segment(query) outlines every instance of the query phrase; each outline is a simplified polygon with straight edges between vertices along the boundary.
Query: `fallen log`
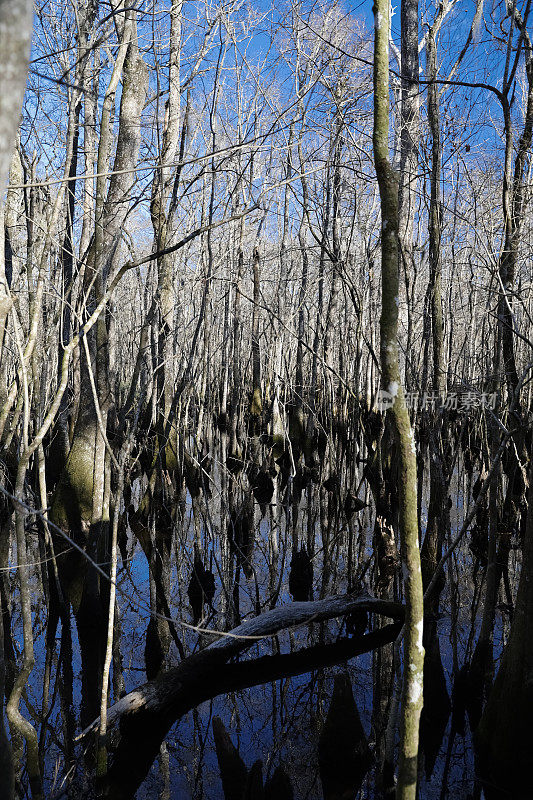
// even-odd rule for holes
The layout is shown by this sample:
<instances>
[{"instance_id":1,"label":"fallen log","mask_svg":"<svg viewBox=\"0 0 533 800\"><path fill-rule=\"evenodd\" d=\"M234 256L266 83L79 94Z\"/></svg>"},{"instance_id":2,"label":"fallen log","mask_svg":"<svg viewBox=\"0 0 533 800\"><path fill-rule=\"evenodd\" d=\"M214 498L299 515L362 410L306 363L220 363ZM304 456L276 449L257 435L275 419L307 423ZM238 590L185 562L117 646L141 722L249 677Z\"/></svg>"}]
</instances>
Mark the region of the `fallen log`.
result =
<instances>
[{"instance_id":1,"label":"fallen log","mask_svg":"<svg viewBox=\"0 0 533 800\"><path fill-rule=\"evenodd\" d=\"M363 595L355 596L336 596L313 602L297 602L278 607L245 622L230 632L223 634L203 650L188 657L178 665L132 691L112 706L108 712L108 730L119 725L120 737L107 778L107 795L114 800L131 799L146 776L166 734L173 723L201 703L228 692L237 691L284 677L290 677L344 661L393 641L400 629L404 614L404 605ZM306 648L287 655L265 656L238 663L227 663L256 643L286 630L346 615L355 611L367 612L394 619L395 623L361 637L345 638L334 643ZM99 721L95 721L79 738L95 728Z\"/></svg>"}]
</instances>

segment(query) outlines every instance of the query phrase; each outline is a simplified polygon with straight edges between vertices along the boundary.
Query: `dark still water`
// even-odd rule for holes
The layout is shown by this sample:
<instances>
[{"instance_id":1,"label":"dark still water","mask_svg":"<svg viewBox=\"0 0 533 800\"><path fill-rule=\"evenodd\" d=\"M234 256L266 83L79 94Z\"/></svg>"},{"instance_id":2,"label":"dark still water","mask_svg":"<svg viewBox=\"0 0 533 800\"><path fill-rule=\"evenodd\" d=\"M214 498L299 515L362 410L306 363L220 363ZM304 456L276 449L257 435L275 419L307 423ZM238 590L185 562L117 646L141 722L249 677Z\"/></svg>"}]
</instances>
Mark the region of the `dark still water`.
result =
<instances>
[{"instance_id":1,"label":"dark still water","mask_svg":"<svg viewBox=\"0 0 533 800\"><path fill-rule=\"evenodd\" d=\"M373 798L387 796L387 759L395 759L398 734L394 705L398 697L397 656L392 644L322 668L306 669L305 662L294 676L266 680L251 688L219 694L190 709L174 723L137 794L137 798L193 798L197 800L292 797L301 800L341 797ZM340 490L311 482L299 490L292 477L265 502L252 504L249 516L251 539L237 543L228 530L241 524L233 511L240 504L228 495L215 470L210 489L192 498L188 491L174 520L172 544L165 555L169 610L186 657L216 640L215 633L198 633L198 628L224 632L268 609L288 606L294 599L318 601L335 594L375 594L376 579L372 543L375 516L358 474L344 476ZM474 569L468 538L455 553L437 614L427 621L425 706L421 729L418 797L430 800L482 797L476 785L473 747L464 694L457 688L461 668L471 655L479 627L483 564ZM34 601L35 662L23 708L38 728L46 797L94 797L94 733L78 738L85 724L81 648L74 616L70 615L70 644L61 622L47 647L47 611L44 601ZM146 681L155 660L163 671L181 662L174 635L163 654L150 646L149 620L167 616L158 604L156 573L130 527L147 482L141 477L132 484L127 522L122 533L117 582L117 607L109 705ZM295 626L255 642L236 659L240 663L359 639L391 621L372 613ZM468 486L463 475L455 474L450 531L461 523ZM202 570L213 575L215 591L197 612L192 578ZM22 647L15 572L8 577L15 647ZM508 621L503 609L498 610L494 638L494 653L500 653ZM340 502L348 486L358 488L359 511L350 514ZM43 598L42 574L37 567L33 572L35 598ZM119 736L117 726L110 725L109 754L111 760ZM395 576L391 594L401 601L399 577ZM297 552L309 556L299 574ZM22 796L27 790L27 779L22 771L19 786ZM266 795L254 788L253 780L266 783ZM426 518L425 499L421 509L422 528ZM39 549L35 543L32 556L39 561Z\"/></svg>"}]
</instances>

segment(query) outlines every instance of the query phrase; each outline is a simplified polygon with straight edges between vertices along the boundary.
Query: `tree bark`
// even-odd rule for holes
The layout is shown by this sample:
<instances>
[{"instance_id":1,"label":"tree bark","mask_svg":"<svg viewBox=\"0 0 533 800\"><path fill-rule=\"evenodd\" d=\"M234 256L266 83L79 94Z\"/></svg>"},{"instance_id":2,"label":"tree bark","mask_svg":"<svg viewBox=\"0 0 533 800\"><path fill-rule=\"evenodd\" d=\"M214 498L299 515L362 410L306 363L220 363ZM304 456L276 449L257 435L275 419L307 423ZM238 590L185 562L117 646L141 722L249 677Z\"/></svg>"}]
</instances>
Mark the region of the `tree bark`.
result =
<instances>
[{"instance_id":1,"label":"tree bark","mask_svg":"<svg viewBox=\"0 0 533 800\"><path fill-rule=\"evenodd\" d=\"M398 179L390 164L388 140L389 126L389 62L390 6L388 0L377 0L374 7L375 21L374 60L374 118L373 141L375 165L378 179L381 201L382 308L380 322L381 383L383 388L392 398L391 412L399 448L400 525L406 610L400 746L397 791L397 800L416 800L419 720L422 707L424 650L422 645L423 627L423 593L418 536L416 447L401 382L398 346L398 315L399 293L398 258Z\"/></svg>"}]
</instances>

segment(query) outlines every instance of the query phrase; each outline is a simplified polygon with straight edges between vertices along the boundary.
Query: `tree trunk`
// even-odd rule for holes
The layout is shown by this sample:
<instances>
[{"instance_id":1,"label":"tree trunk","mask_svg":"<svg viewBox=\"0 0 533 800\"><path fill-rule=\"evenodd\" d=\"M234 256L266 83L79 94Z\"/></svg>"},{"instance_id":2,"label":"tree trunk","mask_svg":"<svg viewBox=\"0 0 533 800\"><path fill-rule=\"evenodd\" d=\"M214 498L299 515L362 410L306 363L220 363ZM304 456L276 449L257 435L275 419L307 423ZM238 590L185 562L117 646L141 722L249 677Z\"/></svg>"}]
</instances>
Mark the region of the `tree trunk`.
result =
<instances>
[{"instance_id":1,"label":"tree trunk","mask_svg":"<svg viewBox=\"0 0 533 800\"><path fill-rule=\"evenodd\" d=\"M392 398L391 412L399 447L400 526L406 607L403 690L402 694L401 731L397 791L397 800L416 800L419 720L422 706L424 649L422 644L423 626L423 594L418 536L416 447L401 382L398 347L398 315L399 287L398 264L398 182L389 160L388 136L389 128L389 60L390 6L388 0L375 0L374 77L374 124L373 137L374 155L381 200L382 309L380 323L381 382L383 388Z\"/></svg>"},{"instance_id":2,"label":"tree trunk","mask_svg":"<svg viewBox=\"0 0 533 800\"><path fill-rule=\"evenodd\" d=\"M533 795L533 779L531 771L531 753L533 749L533 727L531 723L533 712L533 637L531 633L531 621L533 617L533 482L530 477L527 521L523 552L522 568L511 630L497 675L475 736L478 766L487 800L502 800L507 797L525 800Z\"/></svg>"}]
</instances>

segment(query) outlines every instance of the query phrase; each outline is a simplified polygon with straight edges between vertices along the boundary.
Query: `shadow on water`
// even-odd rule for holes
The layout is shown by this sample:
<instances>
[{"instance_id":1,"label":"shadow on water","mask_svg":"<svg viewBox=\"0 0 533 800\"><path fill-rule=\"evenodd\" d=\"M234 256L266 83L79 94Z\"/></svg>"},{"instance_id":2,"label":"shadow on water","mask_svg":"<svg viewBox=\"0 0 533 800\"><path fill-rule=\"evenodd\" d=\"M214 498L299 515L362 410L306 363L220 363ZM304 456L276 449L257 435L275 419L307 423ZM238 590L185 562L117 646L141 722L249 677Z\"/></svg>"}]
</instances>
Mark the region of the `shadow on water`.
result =
<instances>
[{"instance_id":1,"label":"shadow on water","mask_svg":"<svg viewBox=\"0 0 533 800\"><path fill-rule=\"evenodd\" d=\"M291 602L319 602L332 595L374 596L382 576L372 558L376 518L365 479L372 481L368 468L354 457L360 445L339 438L332 454L340 469L333 471L326 458L300 457L297 467L283 448L275 459L270 442L256 443L253 462L233 457L225 470L223 442L200 452L206 470L192 469L196 458L190 455L187 470L173 479L174 509L162 515L142 507L150 487L149 472L141 471L129 486L123 518L110 703L148 680L158 693L166 691L163 676L175 670L179 686L167 708L152 714L149 709L110 727L108 742L110 765L108 785L111 798L191 797L195 800L262 800L375 798L385 796L380 776L394 755L398 731L390 744L387 725L379 732L375 721L389 719L394 702L396 657L383 661L402 625L365 610L280 628L277 634L249 643L227 661L211 662L208 647L216 638L212 631L223 632L270 610L288 608ZM103 625L98 603L105 601L105 587L85 583L85 593L74 614L60 599L48 572L48 601L35 607L36 664L25 701L30 714L38 721L47 797L91 797L90 779L94 765L94 733L77 736L99 714L100 637L90 633ZM467 667L480 622L480 599L486 567L472 562L469 540L459 548L453 565L454 584L443 587L439 613L427 617L425 627L424 708L421 721L419 798L436 799L481 797L475 778L472 737L466 714L471 700ZM20 646L20 628L12 571L1 576L6 684L10 681L12 655ZM453 508L462 520L464 476L458 469L453 477ZM397 561L390 562L390 599L401 600ZM497 614L494 639L495 657L499 655L505 617ZM0 728L0 757L9 742ZM421 508L423 526L428 504L423 497ZM388 663L389 683L384 682L383 663ZM152 527L163 517L163 534ZM43 581L38 571L32 580Z\"/></svg>"}]
</instances>

